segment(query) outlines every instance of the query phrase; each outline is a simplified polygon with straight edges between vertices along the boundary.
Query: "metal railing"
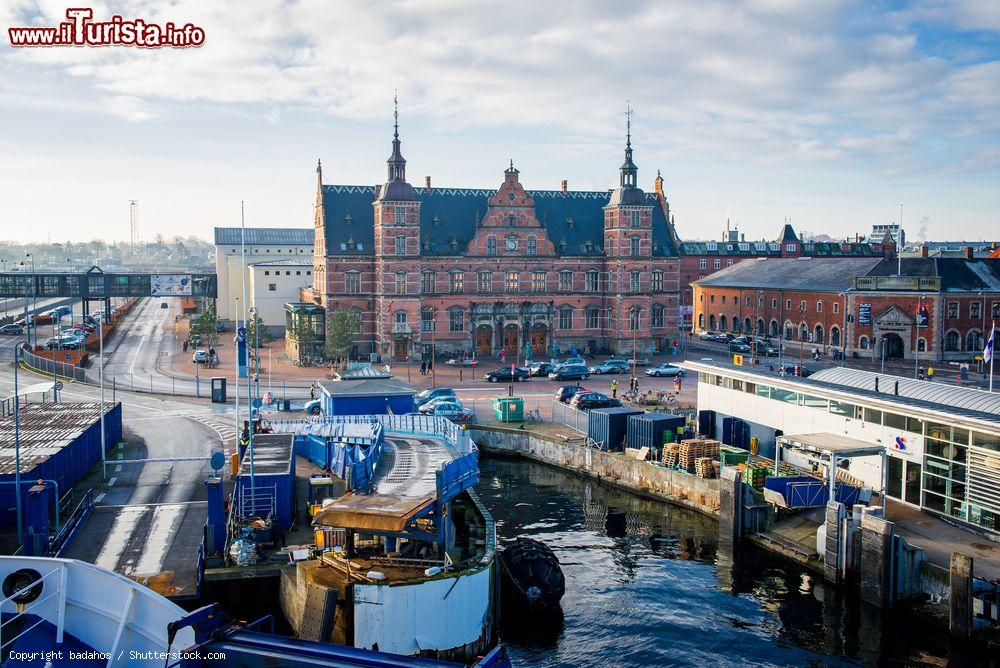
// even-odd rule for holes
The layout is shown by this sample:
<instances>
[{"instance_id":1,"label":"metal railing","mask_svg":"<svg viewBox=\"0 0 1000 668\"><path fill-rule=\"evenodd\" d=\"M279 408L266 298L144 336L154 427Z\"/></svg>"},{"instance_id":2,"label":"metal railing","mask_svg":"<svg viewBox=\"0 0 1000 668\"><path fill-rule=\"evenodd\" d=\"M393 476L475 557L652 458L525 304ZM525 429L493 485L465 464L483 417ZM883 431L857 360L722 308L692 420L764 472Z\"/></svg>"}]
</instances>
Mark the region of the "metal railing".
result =
<instances>
[{"instance_id":1,"label":"metal railing","mask_svg":"<svg viewBox=\"0 0 1000 668\"><path fill-rule=\"evenodd\" d=\"M45 623L51 619L57 619L56 637L61 639L63 634L63 622L65 615L59 613L63 605L62 596L65 591L66 581L65 564L60 565L0 601L0 608L6 608L8 603L23 595L36 590L46 591L50 592L28 603L17 603L18 611L0 624L0 637L6 636L4 629L15 621L31 615L39 619L12 638L5 639L0 646L0 652L6 654L13 643L40 625ZM60 581L58 585L46 587L45 581L58 573ZM19 625L15 624L12 628L16 629L20 626L24 626L26 622Z\"/></svg>"},{"instance_id":2,"label":"metal railing","mask_svg":"<svg viewBox=\"0 0 1000 668\"><path fill-rule=\"evenodd\" d=\"M264 517L276 515L277 485L255 485L251 494L249 485L238 487L236 498L238 515L242 517Z\"/></svg>"},{"instance_id":3,"label":"metal railing","mask_svg":"<svg viewBox=\"0 0 1000 668\"><path fill-rule=\"evenodd\" d=\"M20 355L25 365L37 372L52 376L54 367L56 376L67 378L80 382L84 382L86 378L86 370L68 363L54 361L54 360L36 355L27 350L22 350Z\"/></svg>"},{"instance_id":4,"label":"metal railing","mask_svg":"<svg viewBox=\"0 0 1000 668\"><path fill-rule=\"evenodd\" d=\"M588 433L589 416L588 412L574 408L566 403L553 399L551 402L551 409L552 421L560 423L584 434Z\"/></svg>"},{"instance_id":5,"label":"metal railing","mask_svg":"<svg viewBox=\"0 0 1000 668\"><path fill-rule=\"evenodd\" d=\"M88 489L80 502L68 518L51 542L47 556L59 556L65 546L69 543L77 529L92 509L94 504L93 499L93 489Z\"/></svg>"}]
</instances>

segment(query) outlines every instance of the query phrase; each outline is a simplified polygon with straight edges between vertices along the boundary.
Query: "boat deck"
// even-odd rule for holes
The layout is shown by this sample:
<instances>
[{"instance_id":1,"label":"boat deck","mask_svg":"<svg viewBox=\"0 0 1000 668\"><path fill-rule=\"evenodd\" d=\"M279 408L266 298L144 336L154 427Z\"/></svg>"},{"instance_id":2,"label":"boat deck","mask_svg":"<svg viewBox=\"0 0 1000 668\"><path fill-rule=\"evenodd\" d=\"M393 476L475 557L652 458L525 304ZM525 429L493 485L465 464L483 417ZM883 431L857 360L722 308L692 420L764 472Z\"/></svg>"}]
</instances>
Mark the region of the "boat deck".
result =
<instances>
[{"instance_id":1,"label":"boat deck","mask_svg":"<svg viewBox=\"0 0 1000 668\"><path fill-rule=\"evenodd\" d=\"M176 600L190 599L198 596L200 550L204 525L207 519L207 504L202 502L96 506L60 556L96 564L144 584L163 596Z\"/></svg>"}]
</instances>

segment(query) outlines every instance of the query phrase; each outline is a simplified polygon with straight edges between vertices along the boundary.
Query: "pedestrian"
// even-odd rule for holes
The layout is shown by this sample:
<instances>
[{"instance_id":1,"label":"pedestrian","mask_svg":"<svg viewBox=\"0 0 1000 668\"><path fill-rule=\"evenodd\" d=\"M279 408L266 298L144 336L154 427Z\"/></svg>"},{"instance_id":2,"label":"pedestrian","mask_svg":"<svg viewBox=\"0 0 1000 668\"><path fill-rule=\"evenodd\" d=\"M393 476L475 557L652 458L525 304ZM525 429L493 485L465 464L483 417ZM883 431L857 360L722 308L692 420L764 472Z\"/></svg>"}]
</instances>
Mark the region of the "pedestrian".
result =
<instances>
[{"instance_id":1,"label":"pedestrian","mask_svg":"<svg viewBox=\"0 0 1000 668\"><path fill-rule=\"evenodd\" d=\"M432 372L433 364L433 360L429 360L427 363L427 371L428 373Z\"/></svg>"},{"instance_id":2,"label":"pedestrian","mask_svg":"<svg viewBox=\"0 0 1000 668\"><path fill-rule=\"evenodd\" d=\"M617 394L618 384L617 378L611 381L610 387L612 394L612 398L617 398Z\"/></svg>"},{"instance_id":3,"label":"pedestrian","mask_svg":"<svg viewBox=\"0 0 1000 668\"><path fill-rule=\"evenodd\" d=\"M929 366L927 372L927 378L928 382L933 380L934 368Z\"/></svg>"},{"instance_id":4,"label":"pedestrian","mask_svg":"<svg viewBox=\"0 0 1000 668\"><path fill-rule=\"evenodd\" d=\"M315 400L316 396L316 391L315 384L314 384L310 386L309 395L310 393L310 400Z\"/></svg>"},{"instance_id":5,"label":"pedestrian","mask_svg":"<svg viewBox=\"0 0 1000 668\"><path fill-rule=\"evenodd\" d=\"M500 353L501 359L501 363L503 364L505 360L505 356L506 354L505 349L506 348L502 347Z\"/></svg>"},{"instance_id":6,"label":"pedestrian","mask_svg":"<svg viewBox=\"0 0 1000 668\"><path fill-rule=\"evenodd\" d=\"M183 350L185 353L188 349L188 342L186 339L183 343Z\"/></svg>"},{"instance_id":7,"label":"pedestrian","mask_svg":"<svg viewBox=\"0 0 1000 668\"><path fill-rule=\"evenodd\" d=\"M918 380L924 380L924 372L922 368L923 367L921 367L918 372Z\"/></svg>"},{"instance_id":8,"label":"pedestrian","mask_svg":"<svg viewBox=\"0 0 1000 668\"><path fill-rule=\"evenodd\" d=\"M680 393L682 386L682 378L678 375L674 377L673 385L674 384L675 391L678 395Z\"/></svg>"},{"instance_id":9,"label":"pedestrian","mask_svg":"<svg viewBox=\"0 0 1000 668\"><path fill-rule=\"evenodd\" d=\"M421 376L426 374L427 366L426 361L422 361L421 364L420 368L420 372Z\"/></svg>"}]
</instances>

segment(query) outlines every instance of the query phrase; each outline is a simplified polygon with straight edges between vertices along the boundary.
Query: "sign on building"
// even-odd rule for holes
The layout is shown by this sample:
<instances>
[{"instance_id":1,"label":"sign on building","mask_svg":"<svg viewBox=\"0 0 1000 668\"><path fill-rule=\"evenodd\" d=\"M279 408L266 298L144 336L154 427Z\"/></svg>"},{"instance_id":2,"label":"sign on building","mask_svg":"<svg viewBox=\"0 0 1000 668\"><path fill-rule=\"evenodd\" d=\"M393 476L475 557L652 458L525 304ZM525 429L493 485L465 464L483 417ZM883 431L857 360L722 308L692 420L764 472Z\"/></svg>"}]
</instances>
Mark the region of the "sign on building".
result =
<instances>
[{"instance_id":1,"label":"sign on building","mask_svg":"<svg viewBox=\"0 0 1000 668\"><path fill-rule=\"evenodd\" d=\"M192 296L192 281L190 275L170 274L152 274L150 277L150 294L153 296Z\"/></svg>"},{"instance_id":2,"label":"sign on building","mask_svg":"<svg viewBox=\"0 0 1000 668\"><path fill-rule=\"evenodd\" d=\"M927 307L921 306L916 310L915 317L915 323L917 328L925 328L928 326L929 316L929 312Z\"/></svg>"},{"instance_id":3,"label":"sign on building","mask_svg":"<svg viewBox=\"0 0 1000 668\"><path fill-rule=\"evenodd\" d=\"M871 309L871 303L860 303L858 307L858 325L863 326L869 326L872 324Z\"/></svg>"}]
</instances>

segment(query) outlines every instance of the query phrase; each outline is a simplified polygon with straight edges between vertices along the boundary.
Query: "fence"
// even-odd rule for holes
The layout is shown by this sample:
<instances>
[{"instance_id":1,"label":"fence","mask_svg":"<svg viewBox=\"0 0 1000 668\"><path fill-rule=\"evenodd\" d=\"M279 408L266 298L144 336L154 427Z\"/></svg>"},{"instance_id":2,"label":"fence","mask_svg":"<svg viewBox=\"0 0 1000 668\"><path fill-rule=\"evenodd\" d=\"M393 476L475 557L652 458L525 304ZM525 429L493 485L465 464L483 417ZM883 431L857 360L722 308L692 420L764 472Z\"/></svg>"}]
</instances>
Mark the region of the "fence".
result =
<instances>
[{"instance_id":1,"label":"fence","mask_svg":"<svg viewBox=\"0 0 1000 668\"><path fill-rule=\"evenodd\" d=\"M21 358L27 366L36 371L48 375L52 375L54 368L56 375L64 378L69 378L76 381L83 382L87 379L85 370L74 365L56 361L43 357L38 356L26 350L22 350L21 354Z\"/></svg>"},{"instance_id":2,"label":"fence","mask_svg":"<svg viewBox=\"0 0 1000 668\"><path fill-rule=\"evenodd\" d=\"M584 434L588 433L589 413L572 407L565 403L555 400L551 400L551 409L552 421L560 423Z\"/></svg>"}]
</instances>

